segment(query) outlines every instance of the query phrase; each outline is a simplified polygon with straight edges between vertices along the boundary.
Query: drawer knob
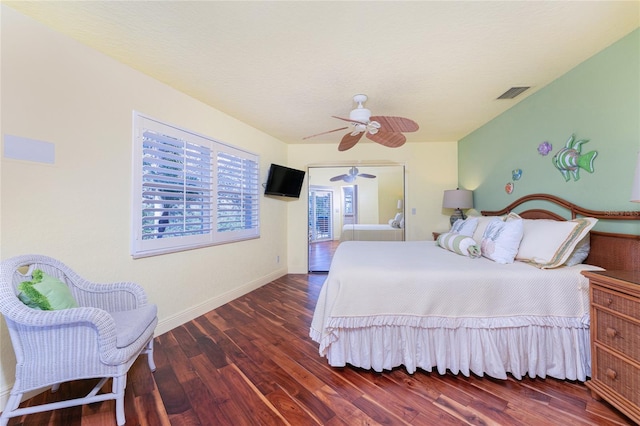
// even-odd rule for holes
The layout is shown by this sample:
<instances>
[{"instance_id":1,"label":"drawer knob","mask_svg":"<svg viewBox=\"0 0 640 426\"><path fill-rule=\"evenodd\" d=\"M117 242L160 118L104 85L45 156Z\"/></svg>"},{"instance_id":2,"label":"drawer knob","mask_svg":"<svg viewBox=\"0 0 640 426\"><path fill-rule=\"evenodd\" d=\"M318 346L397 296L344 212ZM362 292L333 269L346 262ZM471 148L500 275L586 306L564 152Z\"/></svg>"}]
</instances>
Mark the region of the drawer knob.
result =
<instances>
[{"instance_id":1,"label":"drawer knob","mask_svg":"<svg viewBox=\"0 0 640 426\"><path fill-rule=\"evenodd\" d=\"M607 305L609 306L613 304L613 300L612 298L608 298L607 301Z\"/></svg>"},{"instance_id":2,"label":"drawer knob","mask_svg":"<svg viewBox=\"0 0 640 426\"><path fill-rule=\"evenodd\" d=\"M605 373L608 378L612 380L615 380L617 376L617 375L616 371L612 370L613 369L608 368Z\"/></svg>"},{"instance_id":3,"label":"drawer knob","mask_svg":"<svg viewBox=\"0 0 640 426\"><path fill-rule=\"evenodd\" d=\"M611 338L612 338L616 337L618 333L617 330L616 330L612 328L607 328L606 331L606 335Z\"/></svg>"}]
</instances>

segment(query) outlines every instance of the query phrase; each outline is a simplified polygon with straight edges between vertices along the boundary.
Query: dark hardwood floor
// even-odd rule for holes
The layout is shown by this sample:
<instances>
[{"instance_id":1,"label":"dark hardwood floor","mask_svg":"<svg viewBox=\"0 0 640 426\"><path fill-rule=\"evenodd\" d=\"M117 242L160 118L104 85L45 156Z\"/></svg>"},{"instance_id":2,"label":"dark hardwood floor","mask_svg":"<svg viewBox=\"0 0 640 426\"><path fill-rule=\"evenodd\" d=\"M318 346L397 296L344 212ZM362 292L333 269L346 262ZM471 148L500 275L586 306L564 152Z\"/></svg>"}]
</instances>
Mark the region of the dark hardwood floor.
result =
<instances>
[{"instance_id":1,"label":"dark hardwood floor","mask_svg":"<svg viewBox=\"0 0 640 426\"><path fill-rule=\"evenodd\" d=\"M466 425L628 425L632 423L606 403L592 399L583 383L549 379L498 380L487 377L443 375L421 371L409 376L402 368L380 373L353 368L332 368L318 355L317 346L308 336L313 309L325 275L286 275L285 276L156 338L155 342L157 371L151 374L143 355L134 365L129 373L125 407L128 425ZM11 419L10 425L115 425L114 403L110 401L77 408L70 408ZM36 397L32 401L52 400L86 391L95 381L64 383L57 394L46 392Z\"/></svg>"},{"instance_id":2,"label":"dark hardwood floor","mask_svg":"<svg viewBox=\"0 0 640 426\"><path fill-rule=\"evenodd\" d=\"M333 255L340 242L339 240L333 240L331 241L326 241L314 242L309 244L309 272L327 272L329 269Z\"/></svg>"}]
</instances>

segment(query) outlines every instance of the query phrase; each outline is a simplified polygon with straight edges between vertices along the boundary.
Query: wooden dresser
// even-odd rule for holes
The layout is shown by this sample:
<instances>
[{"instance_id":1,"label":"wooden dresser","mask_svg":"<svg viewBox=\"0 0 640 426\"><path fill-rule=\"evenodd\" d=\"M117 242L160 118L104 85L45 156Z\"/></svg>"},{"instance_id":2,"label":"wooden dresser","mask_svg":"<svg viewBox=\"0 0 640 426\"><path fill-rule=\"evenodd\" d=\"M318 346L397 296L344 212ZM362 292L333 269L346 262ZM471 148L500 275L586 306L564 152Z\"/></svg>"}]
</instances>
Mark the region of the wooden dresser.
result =
<instances>
[{"instance_id":1,"label":"wooden dresser","mask_svg":"<svg viewBox=\"0 0 640 426\"><path fill-rule=\"evenodd\" d=\"M591 380L586 382L586 386L591 389L593 397L604 399L634 421L640 424L640 271L611 271L582 272L590 281L591 318L590 322L591 334L592 366Z\"/></svg>"}]
</instances>

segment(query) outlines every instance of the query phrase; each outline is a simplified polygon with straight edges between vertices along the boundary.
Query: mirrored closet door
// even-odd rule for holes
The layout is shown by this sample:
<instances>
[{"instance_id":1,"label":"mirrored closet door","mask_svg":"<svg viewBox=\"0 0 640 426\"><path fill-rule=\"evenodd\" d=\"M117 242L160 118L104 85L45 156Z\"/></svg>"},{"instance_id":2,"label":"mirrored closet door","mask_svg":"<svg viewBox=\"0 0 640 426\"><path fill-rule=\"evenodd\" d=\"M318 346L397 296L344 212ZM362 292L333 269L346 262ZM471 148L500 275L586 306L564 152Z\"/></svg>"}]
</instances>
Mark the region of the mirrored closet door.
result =
<instances>
[{"instance_id":1,"label":"mirrored closet door","mask_svg":"<svg viewBox=\"0 0 640 426\"><path fill-rule=\"evenodd\" d=\"M309 272L328 272L334 251L341 242L356 240L383 241L403 241L405 237L404 214L404 165L356 165L317 167L309 167Z\"/></svg>"}]
</instances>

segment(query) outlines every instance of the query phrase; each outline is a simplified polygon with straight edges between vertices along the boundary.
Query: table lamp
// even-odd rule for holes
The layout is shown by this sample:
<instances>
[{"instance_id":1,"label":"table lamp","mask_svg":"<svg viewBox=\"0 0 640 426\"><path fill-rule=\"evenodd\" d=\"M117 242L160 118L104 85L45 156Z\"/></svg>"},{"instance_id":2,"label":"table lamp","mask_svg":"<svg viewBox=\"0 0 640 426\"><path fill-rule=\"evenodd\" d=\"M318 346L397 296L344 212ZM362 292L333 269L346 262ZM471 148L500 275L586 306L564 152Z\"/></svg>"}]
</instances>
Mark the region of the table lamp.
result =
<instances>
[{"instance_id":1,"label":"table lamp","mask_svg":"<svg viewBox=\"0 0 640 426\"><path fill-rule=\"evenodd\" d=\"M470 190L466 190L457 188L456 190L445 190L443 200L443 208L451 208L455 209L453 214L451 215L450 220L451 226L457 220L466 218L461 209L468 209L473 207L473 192Z\"/></svg>"}]
</instances>

